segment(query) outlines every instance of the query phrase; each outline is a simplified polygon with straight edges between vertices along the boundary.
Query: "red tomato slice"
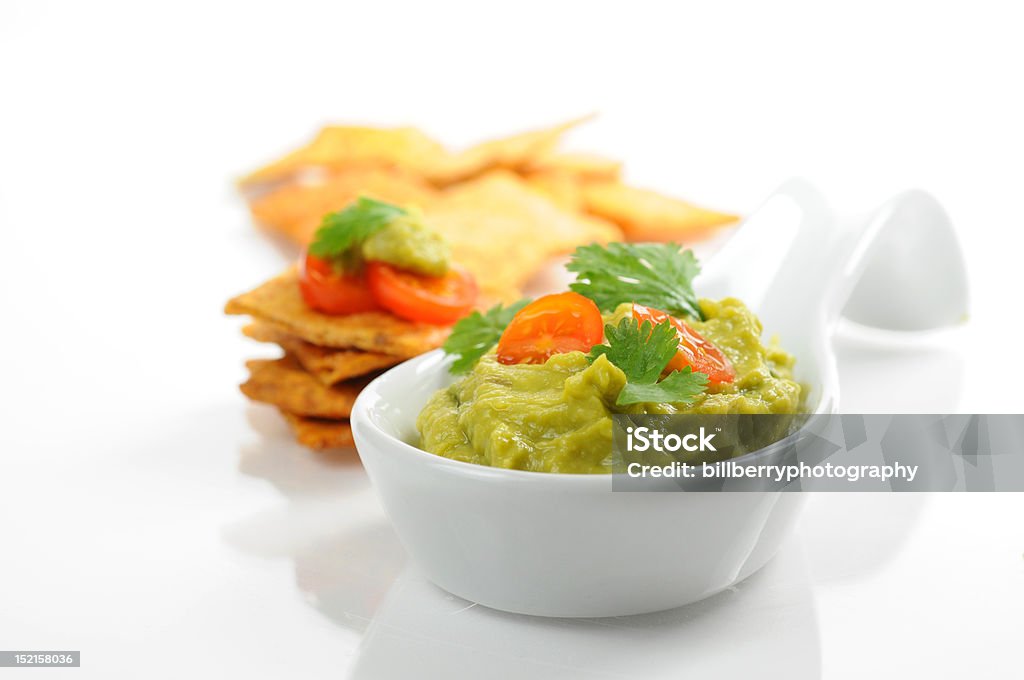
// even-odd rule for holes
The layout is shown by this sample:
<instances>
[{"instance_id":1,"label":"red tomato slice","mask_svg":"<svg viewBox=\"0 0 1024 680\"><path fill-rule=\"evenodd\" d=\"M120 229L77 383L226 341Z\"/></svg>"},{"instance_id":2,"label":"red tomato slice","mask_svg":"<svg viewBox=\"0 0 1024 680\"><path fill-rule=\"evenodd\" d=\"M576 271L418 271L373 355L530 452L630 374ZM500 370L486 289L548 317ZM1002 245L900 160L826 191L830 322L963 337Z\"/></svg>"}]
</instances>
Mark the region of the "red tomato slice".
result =
<instances>
[{"instance_id":1,"label":"red tomato slice","mask_svg":"<svg viewBox=\"0 0 1024 680\"><path fill-rule=\"evenodd\" d=\"M529 304L517 313L502 335L497 347L497 360L504 364L529 363L543 363L554 354L576 351L586 352L603 340L603 320L600 311L593 301L575 292L566 292L542 297Z\"/></svg>"},{"instance_id":2,"label":"red tomato slice","mask_svg":"<svg viewBox=\"0 0 1024 680\"><path fill-rule=\"evenodd\" d=\"M379 261L367 262L367 277L372 294L379 304L397 316L413 321L442 325L452 324L472 310L478 298L478 288L474 276L463 268L454 266L443 276L435 277L419 275Z\"/></svg>"},{"instance_id":3,"label":"red tomato slice","mask_svg":"<svg viewBox=\"0 0 1024 680\"><path fill-rule=\"evenodd\" d=\"M311 307L326 314L341 315L372 311L381 309L370 290L365 277L348 275L337 271L332 263L307 253L300 270L299 283L300 291L304 300Z\"/></svg>"},{"instance_id":4,"label":"red tomato slice","mask_svg":"<svg viewBox=\"0 0 1024 680\"><path fill-rule=\"evenodd\" d=\"M676 330L679 340L677 353L666 368L667 371L680 370L689 365L694 372L706 373L710 385L733 382L736 376L735 370L728 359L721 350L701 336L683 321L663 311L634 304L632 314L639 323L648 322L656 325L668 319Z\"/></svg>"}]
</instances>

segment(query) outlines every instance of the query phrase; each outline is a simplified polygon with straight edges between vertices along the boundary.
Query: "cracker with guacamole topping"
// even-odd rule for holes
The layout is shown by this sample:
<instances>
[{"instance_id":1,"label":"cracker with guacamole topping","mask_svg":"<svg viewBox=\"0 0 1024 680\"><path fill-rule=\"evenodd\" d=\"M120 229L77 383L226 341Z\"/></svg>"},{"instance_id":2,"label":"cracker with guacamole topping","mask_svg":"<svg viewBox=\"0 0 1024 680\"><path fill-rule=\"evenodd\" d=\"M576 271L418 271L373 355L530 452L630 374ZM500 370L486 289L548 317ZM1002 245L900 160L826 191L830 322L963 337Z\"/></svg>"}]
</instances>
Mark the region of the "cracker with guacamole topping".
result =
<instances>
[{"instance_id":1,"label":"cracker with guacamole topping","mask_svg":"<svg viewBox=\"0 0 1024 680\"><path fill-rule=\"evenodd\" d=\"M348 420L341 420L307 417L281 410L281 414L291 428L299 444L318 451L353 446L354 441L350 424Z\"/></svg>"},{"instance_id":2,"label":"cracker with guacamole topping","mask_svg":"<svg viewBox=\"0 0 1024 680\"><path fill-rule=\"evenodd\" d=\"M316 345L326 347L356 349L387 354L403 358L413 357L440 346L451 331L449 327L409 322L384 312L374 312L345 315L329 315L315 311L306 304L299 291L297 270L293 267L282 274L268 281L255 289L229 300L225 307L225 314L248 315L259 321L269 323L278 330Z\"/></svg>"},{"instance_id":3,"label":"cracker with guacamole topping","mask_svg":"<svg viewBox=\"0 0 1024 680\"><path fill-rule=\"evenodd\" d=\"M250 207L254 220L265 228L285 236L296 243L304 245L310 242L324 215L341 209L362 196L405 206L426 206L433 200L437 191L421 178L406 171L394 168L354 167L345 169L314 182L286 184L252 200Z\"/></svg>"},{"instance_id":4,"label":"cracker with guacamole topping","mask_svg":"<svg viewBox=\"0 0 1024 680\"><path fill-rule=\"evenodd\" d=\"M616 181L590 182L583 184L583 204L586 211L619 225L629 240L638 241L695 240L706 236L715 229L739 221L739 216L711 210L648 190L629 186Z\"/></svg>"},{"instance_id":5,"label":"cracker with guacamole topping","mask_svg":"<svg viewBox=\"0 0 1024 680\"><path fill-rule=\"evenodd\" d=\"M287 356L274 360L257 359L245 362L251 376L240 386L240 390L252 400L273 405L288 412L304 416L339 419L348 417L357 396L369 379L360 378L327 387L303 369L293 357Z\"/></svg>"},{"instance_id":6,"label":"cracker with guacamole topping","mask_svg":"<svg viewBox=\"0 0 1024 680\"><path fill-rule=\"evenodd\" d=\"M404 358L391 355L354 349L327 348L312 344L280 330L267 322L256 321L243 328L243 334L257 341L277 344L294 357L306 371L328 386L400 363Z\"/></svg>"}]
</instances>

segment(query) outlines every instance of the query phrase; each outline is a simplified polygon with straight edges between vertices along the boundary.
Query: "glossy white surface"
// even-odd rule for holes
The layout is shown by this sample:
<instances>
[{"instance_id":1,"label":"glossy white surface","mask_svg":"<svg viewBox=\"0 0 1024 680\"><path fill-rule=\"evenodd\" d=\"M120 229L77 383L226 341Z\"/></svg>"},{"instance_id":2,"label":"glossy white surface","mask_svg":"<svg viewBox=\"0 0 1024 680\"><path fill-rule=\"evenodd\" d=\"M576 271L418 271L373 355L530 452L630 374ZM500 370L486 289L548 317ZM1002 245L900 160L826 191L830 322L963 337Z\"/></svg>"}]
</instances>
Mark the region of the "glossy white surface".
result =
<instances>
[{"instance_id":1,"label":"glossy white surface","mask_svg":"<svg viewBox=\"0 0 1024 680\"><path fill-rule=\"evenodd\" d=\"M272 410L248 406L237 392L244 358L271 353L236 333L242 322L220 316L222 300L280 269L284 254L251 227L229 184L230 177L307 137L321 119L418 122L453 144L597 108L603 117L571 140L577 147L625 157L633 180L747 213L789 175L809 176L843 212L866 210L903 189L919 185L942 199L964 244L972 291L969 326L918 345L845 333L838 356L844 407L853 411L1024 412L1017 355L1024 328L1018 311L1024 107L1015 84L1024 55L1015 8L982 2L963 7L894 2L827 8L820 3L710 3L661 18L561 3L503 13L499 32L484 5L290 4L286 7L181 2L158 10L138 3L14 3L0 11L0 436L0 649L83 649L83 668L1 672L45 678L320 677L402 677L486 670L487 677L678 677L687 673L729 677L1013 677L1018 671L1024 597L1024 499L1021 495L835 496L811 499L795 538L760 574L696 607L625 621L535 621L468 606L406 572L406 559L355 461L326 462L294 446Z\"/></svg>"}]
</instances>

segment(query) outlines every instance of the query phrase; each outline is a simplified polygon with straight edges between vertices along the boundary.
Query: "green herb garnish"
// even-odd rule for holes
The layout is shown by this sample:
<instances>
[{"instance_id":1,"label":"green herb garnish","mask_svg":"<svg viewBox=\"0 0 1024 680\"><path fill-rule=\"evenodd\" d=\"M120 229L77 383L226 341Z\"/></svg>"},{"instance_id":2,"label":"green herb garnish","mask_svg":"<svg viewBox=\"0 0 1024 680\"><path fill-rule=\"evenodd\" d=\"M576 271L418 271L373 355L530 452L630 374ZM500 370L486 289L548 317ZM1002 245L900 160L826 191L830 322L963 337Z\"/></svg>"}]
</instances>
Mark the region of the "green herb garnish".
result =
<instances>
[{"instance_id":1,"label":"green herb garnish","mask_svg":"<svg viewBox=\"0 0 1024 680\"><path fill-rule=\"evenodd\" d=\"M476 311L458 321L443 346L444 352L457 357L450 369L451 373L456 374L464 373L470 370L480 358L496 344L516 313L529 303L530 299L522 299L508 306L496 305L484 313Z\"/></svg>"},{"instance_id":2,"label":"green herb garnish","mask_svg":"<svg viewBox=\"0 0 1024 680\"><path fill-rule=\"evenodd\" d=\"M691 250L682 250L681 246L675 243L657 244L639 244L611 243L605 246L595 244L577 248L567 266L568 270L577 273L577 280L568 287L572 290L593 300L603 312L611 312L621 303L635 303L656 308L677 315L686 315L698 319L704 319L691 283L701 268Z\"/></svg>"},{"instance_id":3,"label":"green herb garnish","mask_svg":"<svg viewBox=\"0 0 1024 680\"><path fill-rule=\"evenodd\" d=\"M666 320L655 326L648 321L641 323L631 317L626 317L619 322L618 326L606 325L605 332L607 343L593 347L587 357L592 362L602 355L626 374L627 382L618 395L616 404L623 405L648 402L657 403L661 402L687 404L706 389L708 378L706 374L693 372L689 365L682 370L673 371L661 381L657 380L678 351L678 335L671 322Z\"/></svg>"},{"instance_id":4,"label":"green herb garnish","mask_svg":"<svg viewBox=\"0 0 1024 680\"><path fill-rule=\"evenodd\" d=\"M309 248L309 253L317 257L327 259L337 259L346 258L351 251L372 235L385 227L395 219L408 214L406 210L398 206L366 197L360 197L357 201L340 211L329 213L324 216Z\"/></svg>"}]
</instances>

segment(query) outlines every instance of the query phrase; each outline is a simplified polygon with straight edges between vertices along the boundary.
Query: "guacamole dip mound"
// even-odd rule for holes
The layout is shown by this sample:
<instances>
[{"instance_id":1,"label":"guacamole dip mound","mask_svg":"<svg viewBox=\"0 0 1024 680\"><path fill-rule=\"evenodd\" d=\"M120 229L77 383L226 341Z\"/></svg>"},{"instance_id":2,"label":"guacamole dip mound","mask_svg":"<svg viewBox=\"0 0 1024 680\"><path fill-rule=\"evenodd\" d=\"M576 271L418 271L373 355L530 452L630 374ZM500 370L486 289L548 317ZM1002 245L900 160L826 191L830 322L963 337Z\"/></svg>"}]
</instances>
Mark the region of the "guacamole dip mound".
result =
<instances>
[{"instance_id":1,"label":"guacamole dip mound","mask_svg":"<svg viewBox=\"0 0 1024 680\"><path fill-rule=\"evenodd\" d=\"M800 406L801 386L791 378L794 358L775 346L761 344L761 322L740 300L729 298L718 301L700 300L704 321L687 321L699 334L720 348L731 362L736 374L735 381L712 386L688 404L642 403L622 406L615 404L627 376L602 354L592 362L580 351L557 354L541 364L502 364L493 351L483 356L469 374L432 396L417 420L421 448L434 454L462 461L501 468L560 473L611 473L612 415L619 413L770 414L795 414Z\"/></svg>"},{"instance_id":2,"label":"guacamole dip mound","mask_svg":"<svg viewBox=\"0 0 1024 680\"><path fill-rule=\"evenodd\" d=\"M362 245L362 255L364 259L383 261L402 269L428 276L442 276L449 270L451 263L449 246L441 236L426 225L418 214L407 214L393 220L382 229L369 236Z\"/></svg>"}]
</instances>

